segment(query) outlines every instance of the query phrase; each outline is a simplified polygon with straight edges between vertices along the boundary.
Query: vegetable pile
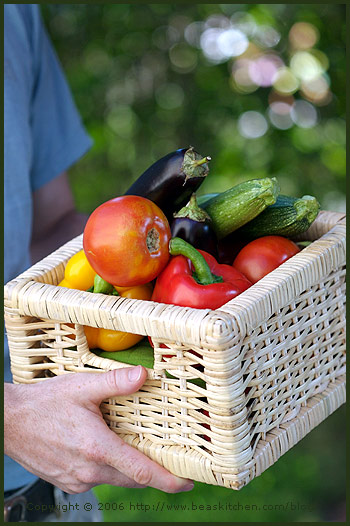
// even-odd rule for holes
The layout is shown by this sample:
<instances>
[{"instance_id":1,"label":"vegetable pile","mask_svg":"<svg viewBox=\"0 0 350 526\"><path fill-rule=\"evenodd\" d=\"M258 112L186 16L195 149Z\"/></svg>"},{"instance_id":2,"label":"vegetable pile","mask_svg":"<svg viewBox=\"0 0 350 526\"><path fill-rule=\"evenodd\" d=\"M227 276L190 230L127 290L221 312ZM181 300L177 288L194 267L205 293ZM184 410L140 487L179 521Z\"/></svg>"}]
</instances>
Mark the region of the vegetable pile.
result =
<instances>
[{"instance_id":1,"label":"vegetable pile","mask_svg":"<svg viewBox=\"0 0 350 526\"><path fill-rule=\"evenodd\" d=\"M300 198L282 195L276 177L269 177L245 181L221 193L197 196L198 189L209 173L209 156L202 157L192 147L172 152L156 162L143 173L123 195L103 203L93 211L88 220L83 235L83 249L68 262L61 286L97 293L109 294L195 308L216 309L246 290L300 250L292 238L307 230L318 215L320 206L315 197L306 195ZM96 328L85 327L89 348L98 348L109 352L127 349L141 341L143 336Z\"/></svg>"}]
</instances>

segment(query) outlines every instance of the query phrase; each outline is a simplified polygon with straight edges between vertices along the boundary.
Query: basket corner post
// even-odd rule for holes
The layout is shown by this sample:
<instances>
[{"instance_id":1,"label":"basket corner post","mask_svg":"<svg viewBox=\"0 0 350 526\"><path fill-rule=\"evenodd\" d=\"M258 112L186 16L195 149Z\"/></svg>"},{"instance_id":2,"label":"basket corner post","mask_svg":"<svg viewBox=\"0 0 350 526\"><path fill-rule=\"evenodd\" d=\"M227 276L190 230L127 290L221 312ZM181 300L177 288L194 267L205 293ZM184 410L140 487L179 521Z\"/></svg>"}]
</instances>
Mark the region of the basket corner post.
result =
<instances>
[{"instance_id":1,"label":"basket corner post","mask_svg":"<svg viewBox=\"0 0 350 526\"><path fill-rule=\"evenodd\" d=\"M244 361L245 348L243 344L245 336L245 326L236 316L218 310L212 313L203 344L206 348L204 370L206 381L206 390L210 423L208 431L212 453L212 470L218 485L238 490L247 484L251 478L253 466L253 452L246 399L246 386L247 380L242 365Z\"/></svg>"}]
</instances>

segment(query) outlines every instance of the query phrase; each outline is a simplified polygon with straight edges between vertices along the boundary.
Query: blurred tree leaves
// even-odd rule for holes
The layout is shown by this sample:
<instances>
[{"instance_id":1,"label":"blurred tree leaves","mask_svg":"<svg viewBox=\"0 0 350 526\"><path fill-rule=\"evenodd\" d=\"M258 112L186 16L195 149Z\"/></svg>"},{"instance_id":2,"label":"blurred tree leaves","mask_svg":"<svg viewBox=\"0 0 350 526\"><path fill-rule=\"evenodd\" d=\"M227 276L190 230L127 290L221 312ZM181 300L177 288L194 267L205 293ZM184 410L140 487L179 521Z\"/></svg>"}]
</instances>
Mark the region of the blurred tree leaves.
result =
<instances>
[{"instance_id":1,"label":"blurred tree leaves","mask_svg":"<svg viewBox=\"0 0 350 526\"><path fill-rule=\"evenodd\" d=\"M89 213L103 201L123 193L138 176L155 160L177 148L192 145L201 153L212 157L210 175L202 186L203 192L223 190L241 180L273 174L279 178L283 192L298 195L307 193L316 195L324 208L342 211L345 205L345 12L343 4L216 4L173 5L169 4L42 4L44 17L67 76L78 107L89 132L95 141L90 153L71 170L71 179L78 208ZM277 129L267 118L273 88L260 86L250 93L237 92L232 79L232 68L240 57L230 57L217 63L210 61L204 52L201 42L205 28L220 28L230 23L244 29L250 41L249 54L252 49L264 54L275 53L288 67L292 56L288 34L295 23L303 21L313 25L320 39L311 51L322 53L330 65L322 78L330 85L331 100L326 104L316 106L318 118L316 126L304 128L295 124L287 129ZM262 137L253 138L242 137L237 126L240 116L247 111L259 112L266 120L269 128ZM296 100L303 99L301 90L291 96ZM277 39L273 46L268 40Z\"/></svg>"}]
</instances>

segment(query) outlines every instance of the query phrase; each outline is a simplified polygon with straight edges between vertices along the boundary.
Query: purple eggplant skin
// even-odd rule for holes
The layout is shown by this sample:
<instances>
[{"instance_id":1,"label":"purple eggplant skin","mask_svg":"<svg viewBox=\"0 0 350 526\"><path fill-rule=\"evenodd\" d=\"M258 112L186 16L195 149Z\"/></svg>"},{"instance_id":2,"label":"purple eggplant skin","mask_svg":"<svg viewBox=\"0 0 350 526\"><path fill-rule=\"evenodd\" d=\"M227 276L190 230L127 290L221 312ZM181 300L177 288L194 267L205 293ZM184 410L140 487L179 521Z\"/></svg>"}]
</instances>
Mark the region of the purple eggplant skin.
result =
<instances>
[{"instance_id":1,"label":"purple eggplant skin","mask_svg":"<svg viewBox=\"0 0 350 526\"><path fill-rule=\"evenodd\" d=\"M174 218L171 224L171 231L172 237L179 237L191 244L194 248L206 251L207 252L217 258L218 253L217 250L217 237L209 221L196 221L187 217L180 217L178 218Z\"/></svg>"},{"instance_id":2,"label":"purple eggplant skin","mask_svg":"<svg viewBox=\"0 0 350 526\"><path fill-rule=\"evenodd\" d=\"M235 258L243 247L248 244L249 240L238 235L236 231L235 231L225 237L219 240L217 245L218 255L218 263L223 264L232 265Z\"/></svg>"},{"instance_id":3,"label":"purple eggplant skin","mask_svg":"<svg viewBox=\"0 0 350 526\"><path fill-rule=\"evenodd\" d=\"M185 205L188 201L192 193L196 191L202 183L209 172L208 161L211 161L210 157L203 157L196 152L192 147L179 149L168 154L151 165L131 186L123 195L138 195L149 199L158 205L171 223L173 217L173 213Z\"/></svg>"}]
</instances>

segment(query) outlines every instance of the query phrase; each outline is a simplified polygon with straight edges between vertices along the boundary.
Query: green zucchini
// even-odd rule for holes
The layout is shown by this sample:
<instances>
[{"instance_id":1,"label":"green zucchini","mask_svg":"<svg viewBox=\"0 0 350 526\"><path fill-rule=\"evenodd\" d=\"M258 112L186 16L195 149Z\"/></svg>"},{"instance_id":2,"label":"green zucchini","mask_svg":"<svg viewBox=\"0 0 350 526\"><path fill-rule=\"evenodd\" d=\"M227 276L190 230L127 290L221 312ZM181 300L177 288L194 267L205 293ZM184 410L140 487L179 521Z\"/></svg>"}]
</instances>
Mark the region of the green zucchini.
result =
<instances>
[{"instance_id":1,"label":"green zucchini","mask_svg":"<svg viewBox=\"0 0 350 526\"><path fill-rule=\"evenodd\" d=\"M236 233L248 239L255 239L262 236L271 235L280 235L286 237L294 237L306 231L316 218L320 209L320 205L315 197L308 195L298 198L283 195L279 195L275 203L267 207L263 212L239 229Z\"/></svg>"},{"instance_id":2,"label":"green zucchini","mask_svg":"<svg viewBox=\"0 0 350 526\"><path fill-rule=\"evenodd\" d=\"M219 239L223 238L253 219L266 209L266 207L275 203L279 192L279 185L275 177L271 178L265 178L246 181L236 185L230 189L213 197L201 205L212 219L212 225Z\"/></svg>"},{"instance_id":3,"label":"green zucchini","mask_svg":"<svg viewBox=\"0 0 350 526\"><path fill-rule=\"evenodd\" d=\"M205 203L210 199L219 195L219 193L212 193L208 194L204 194L199 196L197 196L196 201L197 199L197 204L200 206Z\"/></svg>"}]
</instances>

